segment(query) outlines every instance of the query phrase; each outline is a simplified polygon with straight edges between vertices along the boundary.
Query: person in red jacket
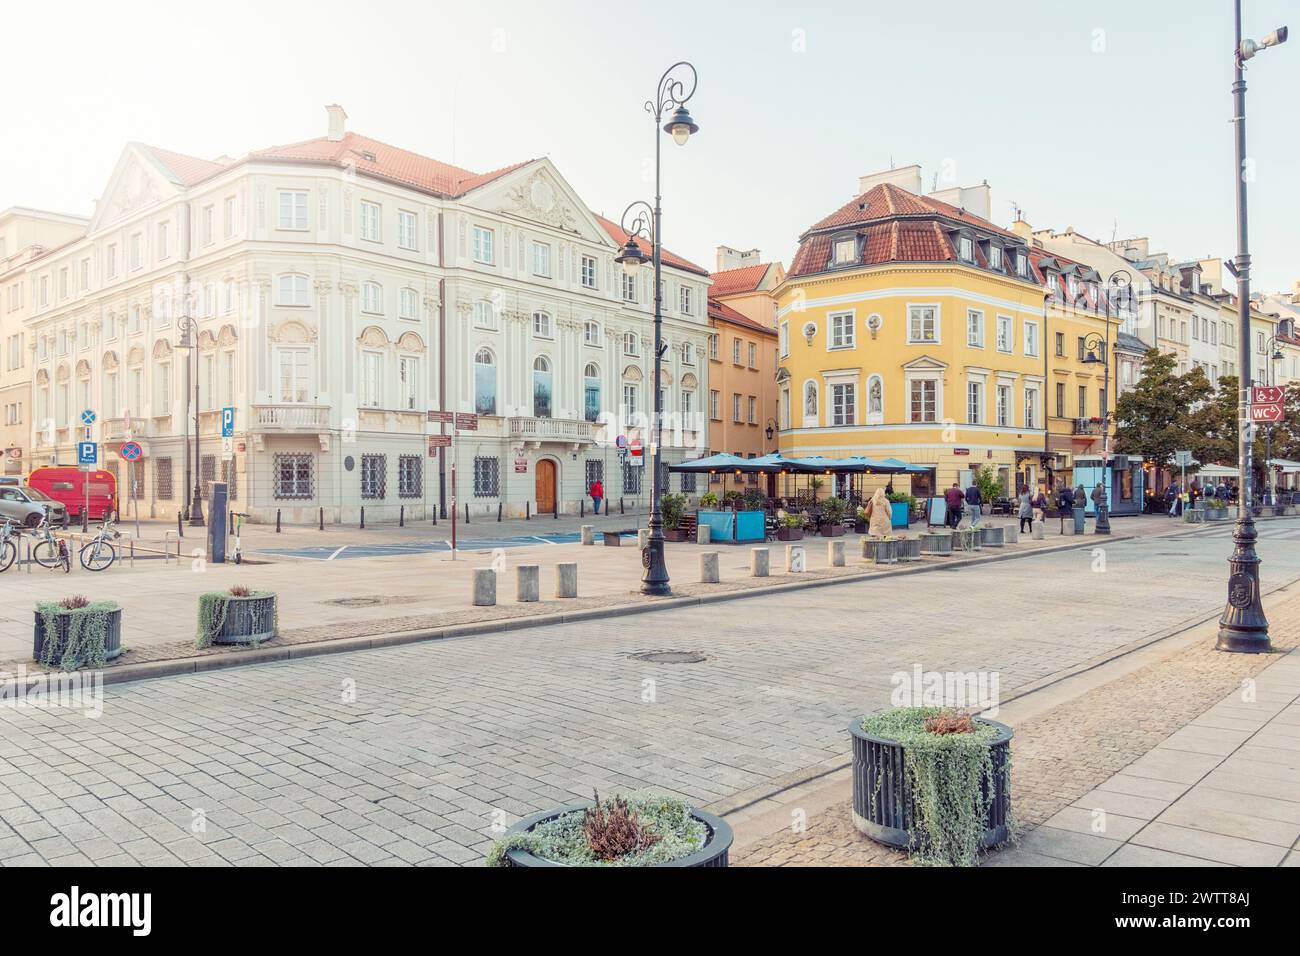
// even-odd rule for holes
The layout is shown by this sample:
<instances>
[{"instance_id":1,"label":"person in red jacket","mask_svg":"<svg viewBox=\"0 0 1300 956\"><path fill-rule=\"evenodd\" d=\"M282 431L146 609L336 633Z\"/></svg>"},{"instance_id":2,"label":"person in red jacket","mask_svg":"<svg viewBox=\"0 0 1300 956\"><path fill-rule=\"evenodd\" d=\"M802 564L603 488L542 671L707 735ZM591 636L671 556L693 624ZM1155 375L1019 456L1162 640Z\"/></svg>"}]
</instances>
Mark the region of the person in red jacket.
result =
<instances>
[{"instance_id":1,"label":"person in red jacket","mask_svg":"<svg viewBox=\"0 0 1300 956\"><path fill-rule=\"evenodd\" d=\"M593 500L595 512L598 516L600 512L601 504L604 497L602 482L598 478L591 483L589 489L589 493Z\"/></svg>"},{"instance_id":2,"label":"person in red jacket","mask_svg":"<svg viewBox=\"0 0 1300 956\"><path fill-rule=\"evenodd\" d=\"M962 515L962 507L965 497L958 482L954 481L953 485L946 491L944 496L947 509L947 523L948 527L955 529L958 525Z\"/></svg>"}]
</instances>

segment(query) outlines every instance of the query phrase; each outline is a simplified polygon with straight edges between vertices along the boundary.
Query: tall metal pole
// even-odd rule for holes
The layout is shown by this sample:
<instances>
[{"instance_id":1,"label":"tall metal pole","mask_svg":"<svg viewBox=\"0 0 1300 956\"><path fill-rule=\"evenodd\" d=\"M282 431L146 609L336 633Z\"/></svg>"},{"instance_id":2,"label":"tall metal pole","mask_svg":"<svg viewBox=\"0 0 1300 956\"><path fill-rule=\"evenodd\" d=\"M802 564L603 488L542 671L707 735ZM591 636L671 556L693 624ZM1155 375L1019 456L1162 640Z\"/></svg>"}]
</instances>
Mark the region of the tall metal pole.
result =
<instances>
[{"instance_id":1,"label":"tall metal pole","mask_svg":"<svg viewBox=\"0 0 1300 956\"><path fill-rule=\"evenodd\" d=\"M652 460L653 467L648 546L643 559L644 569L641 590L643 594L663 596L671 592L666 565L662 515L660 507L661 489L661 446L662 412L661 377L662 347L662 281L661 191L660 178L662 109L655 114L655 201L653 214L654 317L653 416L652 429L654 437Z\"/></svg>"},{"instance_id":2,"label":"tall metal pole","mask_svg":"<svg viewBox=\"0 0 1300 956\"><path fill-rule=\"evenodd\" d=\"M1251 492L1253 427L1250 420L1251 343L1250 314L1250 259L1248 242L1247 191L1246 175L1245 83L1242 55L1241 0L1235 0L1235 74L1232 89L1234 100L1236 204L1238 253L1235 260L1239 314L1238 345L1240 365L1239 376L1239 492L1238 515L1233 537L1234 549L1229 561L1230 571L1225 609L1221 617L1217 649L1239 652L1261 652L1270 650L1267 621L1262 606L1259 582L1259 558L1254 548L1257 538L1252 511L1253 496Z\"/></svg>"},{"instance_id":3,"label":"tall metal pole","mask_svg":"<svg viewBox=\"0 0 1300 956\"><path fill-rule=\"evenodd\" d=\"M1106 315L1106 335L1103 356L1103 386L1101 400L1101 412L1103 435L1103 463L1101 471L1101 495L1097 505L1097 516L1094 529L1094 534L1107 535L1111 533L1108 498L1111 475L1109 471L1110 449L1110 428L1108 414L1108 408L1110 395L1109 372L1111 359L1110 336L1110 317Z\"/></svg>"},{"instance_id":4,"label":"tall metal pole","mask_svg":"<svg viewBox=\"0 0 1300 956\"><path fill-rule=\"evenodd\" d=\"M189 503L188 490L191 485L191 449L189 437L189 422L191 391L191 357L190 350L186 350L186 363L184 392L185 396L184 431L185 465L185 474L181 497L183 514L183 519L188 521L189 513ZM182 337L183 342L188 340L189 331L187 326Z\"/></svg>"},{"instance_id":5,"label":"tall metal pole","mask_svg":"<svg viewBox=\"0 0 1300 956\"><path fill-rule=\"evenodd\" d=\"M202 505L201 484L202 469L200 421L201 406L200 401L200 379L198 333L197 321L192 320L194 368L194 379L193 383L194 407L195 451L193 495L190 510L190 518L189 523L191 527L205 527Z\"/></svg>"}]
</instances>

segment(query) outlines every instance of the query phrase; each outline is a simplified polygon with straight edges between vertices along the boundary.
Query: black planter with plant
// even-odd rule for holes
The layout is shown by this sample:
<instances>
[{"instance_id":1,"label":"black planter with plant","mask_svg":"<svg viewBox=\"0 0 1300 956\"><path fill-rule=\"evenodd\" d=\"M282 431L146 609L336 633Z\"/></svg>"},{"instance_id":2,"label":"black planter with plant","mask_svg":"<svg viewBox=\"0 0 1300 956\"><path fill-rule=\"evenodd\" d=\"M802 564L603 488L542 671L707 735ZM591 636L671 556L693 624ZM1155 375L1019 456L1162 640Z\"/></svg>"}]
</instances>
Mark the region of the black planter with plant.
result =
<instances>
[{"instance_id":1,"label":"black planter with plant","mask_svg":"<svg viewBox=\"0 0 1300 956\"><path fill-rule=\"evenodd\" d=\"M728 867L728 855L734 832L725 821L673 797L637 796L602 801L597 793L593 803L566 806L525 817L511 827L488 855L487 866L502 867L631 866L642 867Z\"/></svg>"},{"instance_id":2,"label":"black planter with plant","mask_svg":"<svg viewBox=\"0 0 1300 956\"><path fill-rule=\"evenodd\" d=\"M38 602L35 612L33 660L45 668L72 671L84 666L99 668L121 654L121 608L116 602L91 602L77 595L58 602Z\"/></svg>"},{"instance_id":3,"label":"black planter with plant","mask_svg":"<svg viewBox=\"0 0 1300 956\"><path fill-rule=\"evenodd\" d=\"M1011 832L1011 729L997 722L935 707L901 707L852 722L849 728L853 751L853 819L856 827L876 841L908 851L925 862L973 867L980 851L1005 843Z\"/></svg>"},{"instance_id":4,"label":"black planter with plant","mask_svg":"<svg viewBox=\"0 0 1300 956\"><path fill-rule=\"evenodd\" d=\"M199 597L196 647L202 648L211 645L257 644L275 637L278 631L278 615L276 594L266 591L253 591L237 585L224 592L208 592Z\"/></svg>"},{"instance_id":5,"label":"black planter with plant","mask_svg":"<svg viewBox=\"0 0 1300 956\"><path fill-rule=\"evenodd\" d=\"M666 493L660 497L660 509L663 521L663 535L666 541L681 542L687 539L686 534L681 528L682 522L685 515L688 499L685 494L675 493Z\"/></svg>"},{"instance_id":6,"label":"black planter with plant","mask_svg":"<svg viewBox=\"0 0 1300 956\"><path fill-rule=\"evenodd\" d=\"M826 537L844 535L843 521L847 513L847 502L843 499L836 497L831 497L821 502L821 516L819 522L819 532Z\"/></svg>"}]
</instances>

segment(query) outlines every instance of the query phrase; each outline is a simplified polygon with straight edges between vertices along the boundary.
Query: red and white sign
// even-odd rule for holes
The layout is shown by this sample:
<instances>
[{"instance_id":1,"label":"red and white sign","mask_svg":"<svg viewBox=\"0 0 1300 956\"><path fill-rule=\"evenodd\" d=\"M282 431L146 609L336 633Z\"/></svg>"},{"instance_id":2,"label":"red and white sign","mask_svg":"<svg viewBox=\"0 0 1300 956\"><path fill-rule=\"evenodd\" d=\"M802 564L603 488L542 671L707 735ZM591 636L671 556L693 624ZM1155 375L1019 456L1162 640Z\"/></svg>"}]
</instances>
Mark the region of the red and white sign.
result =
<instances>
[{"instance_id":1,"label":"red and white sign","mask_svg":"<svg viewBox=\"0 0 1300 956\"><path fill-rule=\"evenodd\" d=\"M517 458L514 462L514 469L516 473L526 473L528 469L528 460L525 458Z\"/></svg>"},{"instance_id":2,"label":"red and white sign","mask_svg":"<svg viewBox=\"0 0 1300 956\"><path fill-rule=\"evenodd\" d=\"M429 410L427 420L431 423L444 423L451 424L454 420L454 413L451 411L435 410Z\"/></svg>"},{"instance_id":3,"label":"red and white sign","mask_svg":"<svg viewBox=\"0 0 1300 956\"><path fill-rule=\"evenodd\" d=\"M1282 422L1285 417L1283 407L1278 404L1251 404L1251 421L1257 423L1262 422L1269 423Z\"/></svg>"},{"instance_id":4,"label":"red and white sign","mask_svg":"<svg viewBox=\"0 0 1300 956\"><path fill-rule=\"evenodd\" d=\"M436 449L444 447L450 447L452 442L452 436L448 435L436 435L432 436L428 436L428 453L429 457L436 457Z\"/></svg>"},{"instance_id":5,"label":"red and white sign","mask_svg":"<svg viewBox=\"0 0 1300 956\"><path fill-rule=\"evenodd\" d=\"M1252 404L1280 404L1283 402L1285 391L1282 387L1276 386L1252 386Z\"/></svg>"},{"instance_id":6,"label":"red and white sign","mask_svg":"<svg viewBox=\"0 0 1300 956\"><path fill-rule=\"evenodd\" d=\"M466 413L456 412L454 423L456 429L461 430L477 430L478 426L478 416L474 413Z\"/></svg>"},{"instance_id":7,"label":"red and white sign","mask_svg":"<svg viewBox=\"0 0 1300 956\"><path fill-rule=\"evenodd\" d=\"M634 458L640 458L643 454L643 444L640 438L630 440L628 447L629 455Z\"/></svg>"}]
</instances>

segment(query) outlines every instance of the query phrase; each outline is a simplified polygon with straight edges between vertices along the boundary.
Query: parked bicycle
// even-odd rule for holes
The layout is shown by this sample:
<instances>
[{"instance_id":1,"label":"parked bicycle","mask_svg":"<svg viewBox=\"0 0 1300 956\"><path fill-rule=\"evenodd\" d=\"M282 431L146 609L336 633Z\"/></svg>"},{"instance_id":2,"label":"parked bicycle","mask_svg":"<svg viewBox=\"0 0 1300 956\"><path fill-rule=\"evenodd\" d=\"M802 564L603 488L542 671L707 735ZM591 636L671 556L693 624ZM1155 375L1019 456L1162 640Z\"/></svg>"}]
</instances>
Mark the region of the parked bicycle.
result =
<instances>
[{"instance_id":1,"label":"parked bicycle","mask_svg":"<svg viewBox=\"0 0 1300 956\"><path fill-rule=\"evenodd\" d=\"M121 537L114 525L114 514L109 512L104 515L103 521L96 535L82 547L79 553L79 560L84 569L91 571L102 571L112 566L117 556L113 541Z\"/></svg>"},{"instance_id":2,"label":"parked bicycle","mask_svg":"<svg viewBox=\"0 0 1300 956\"><path fill-rule=\"evenodd\" d=\"M7 570L14 563L18 556L20 536L21 532L15 522L6 518L0 526L0 572Z\"/></svg>"},{"instance_id":3,"label":"parked bicycle","mask_svg":"<svg viewBox=\"0 0 1300 956\"><path fill-rule=\"evenodd\" d=\"M34 530L34 535L40 539L32 548L31 556L41 566L54 571L61 566L66 574L71 570L70 550L65 540L54 535L50 519L50 512L48 506L43 518Z\"/></svg>"}]
</instances>

